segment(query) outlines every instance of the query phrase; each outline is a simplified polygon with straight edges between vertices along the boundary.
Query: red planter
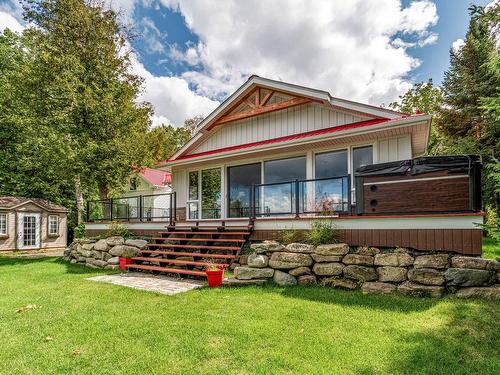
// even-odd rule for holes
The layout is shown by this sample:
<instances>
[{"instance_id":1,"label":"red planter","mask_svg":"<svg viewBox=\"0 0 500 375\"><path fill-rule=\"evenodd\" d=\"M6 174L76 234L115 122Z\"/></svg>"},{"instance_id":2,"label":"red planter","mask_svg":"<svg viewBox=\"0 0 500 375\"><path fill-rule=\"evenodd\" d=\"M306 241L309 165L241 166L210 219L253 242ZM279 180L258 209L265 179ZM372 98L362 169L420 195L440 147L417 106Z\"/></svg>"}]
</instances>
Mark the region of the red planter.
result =
<instances>
[{"instance_id":1,"label":"red planter","mask_svg":"<svg viewBox=\"0 0 500 375\"><path fill-rule=\"evenodd\" d=\"M120 257L119 260L119 269L122 270L127 270L126 265L134 263L132 262L134 261L130 258L126 258Z\"/></svg>"},{"instance_id":2,"label":"red planter","mask_svg":"<svg viewBox=\"0 0 500 375\"><path fill-rule=\"evenodd\" d=\"M219 287L222 285L224 273L224 269L223 268L215 271L205 270L207 276L208 282L209 287Z\"/></svg>"}]
</instances>

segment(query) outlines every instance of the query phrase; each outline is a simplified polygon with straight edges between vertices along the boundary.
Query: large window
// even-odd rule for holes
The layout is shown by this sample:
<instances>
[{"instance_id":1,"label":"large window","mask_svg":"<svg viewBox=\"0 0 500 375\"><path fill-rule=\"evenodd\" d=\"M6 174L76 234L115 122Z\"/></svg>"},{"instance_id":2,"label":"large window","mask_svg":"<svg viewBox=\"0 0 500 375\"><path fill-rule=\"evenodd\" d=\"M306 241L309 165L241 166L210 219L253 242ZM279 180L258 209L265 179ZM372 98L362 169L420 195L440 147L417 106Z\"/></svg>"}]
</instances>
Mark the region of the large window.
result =
<instances>
[{"instance_id":1,"label":"large window","mask_svg":"<svg viewBox=\"0 0 500 375\"><path fill-rule=\"evenodd\" d=\"M228 179L228 217L247 217L250 215L251 199L251 191L253 184L261 184L261 163L257 163L253 164L230 167L227 169Z\"/></svg>"},{"instance_id":2,"label":"large window","mask_svg":"<svg viewBox=\"0 0 500 375\"><path fill-rule=\"evenodd\" d=\"M373 164L373 150L372 146L365 146L363 147L353 148L352 152L353 174L355 174L357 169L358 168L366 165Z\"/></svg>"},{"instance_id":3,"label":"large window","mask_svg":"<svg viewBox=\"0 0 500 375\"><path fill-rule=\"evenodd\" d=\"M199 171L190 171L188 177L188 197L187 206L189 219L217 219L221 217L221 168L215 168Z\"/></svg>"},{"instance_id":4,"label":"large window","mask_svg":"<svg viewBox=\"0 0 500 375\"><path fill-rule=\"evenodd\" d=\"M202 209L202 219L217 219L221 217L221 168L213 168L215 169L202 170L201 177L201 187Z\"/></svg>"},{"instance_id":5,"label":"large window","mask_svg":"<svg viewBox=\"0 0 500 375\"><path fill-rule=\"evenodd\" d=\"M307 206L308 211L318 212L328 214L339 211L343 211L347 210L348 202L348 172L348 154L347 150L340 150L315 155L315 178L320 180L308 183L305 189L309 198L314 194L314 199L308 199Z\"/></svg>"},{"instance_id":6,"label":"large window","mask_svg":"<svg viewBox=\"0 0 500 375\"><path fill-rule=\"evenodd\" d=\"M260 205L260 213L265 215L280 214L291 214L296 211L294 206L296 191L294 180L302 180L306 178L306 156L264 162L264 184L274 183L277 185L266 186L258 191L258 197Z\"/></svg>"},{"instance_id":7,"label":"large window","mask_svg":"<svg viewBox=\"0 0 500 375\"><path fill-rule=\"evenodd\" d=\"M0 236L7 236L7 214L5 213L0 213Z\"/></svg>"},{"instance_id":8,"label":"large window","mask_svg":"<svg viewBox=\"0 0 500 375\"><path fill-rule=\"evenodd\" d=\"M49 215L48 220L48 235L51 236L58 236L59 234L59 217L56 215Z\"/></svg>"}]
</instances>

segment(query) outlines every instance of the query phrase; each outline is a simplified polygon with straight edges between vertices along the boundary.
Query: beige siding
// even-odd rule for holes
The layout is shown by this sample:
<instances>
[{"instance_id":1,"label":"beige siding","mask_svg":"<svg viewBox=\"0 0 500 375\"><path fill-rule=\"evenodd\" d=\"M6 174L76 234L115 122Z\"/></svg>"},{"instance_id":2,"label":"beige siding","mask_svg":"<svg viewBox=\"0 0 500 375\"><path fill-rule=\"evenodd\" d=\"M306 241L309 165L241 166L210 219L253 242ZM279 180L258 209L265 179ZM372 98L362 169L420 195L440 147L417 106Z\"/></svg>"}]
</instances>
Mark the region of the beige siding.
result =
<instances>
[{"instance_id":1,"label":"beige siding","mask_svg":"<svg viewBox=\"0 0 500 375\"><path fill-rule=\"evenodd\" d=\"M380 163L401 160L410 159L412 158L411 141L410 135L406 135L408 136L386 139L378 141L378 162Z\"/></svg>"},{"instance_id":2,"label":"beige siding","mask_svg":"<svg viewBox=\"0 0 500 375\"><path fill-rule=\"evenodd\" d=\"M315 104L310 104L290 108L280 111L275 112L242 120L223 126L205 141L190 153L204 152L221 148L286 136L362 121L369 118L354 115L334 110Z\"/></svg>"},{"instance_id":3,"label":"beige siding","mask_svg":"<svg viewBox=\"0 0 500 375\"><path fill-rule=\"evenodd\" d=\"M67 243L67 215L64 213L54 213L48 212L36 205L32 204L26 204L14 210L7 211L8 215L8 238L0 238L0 251L17 250L17 237L18 232L17 221L17 213L23 212L28 213L40 213L40 235L41 249L64 248ZM48 215L57 215L59 218L59 236L48 236Z\"/></svg>"}]
</instances>

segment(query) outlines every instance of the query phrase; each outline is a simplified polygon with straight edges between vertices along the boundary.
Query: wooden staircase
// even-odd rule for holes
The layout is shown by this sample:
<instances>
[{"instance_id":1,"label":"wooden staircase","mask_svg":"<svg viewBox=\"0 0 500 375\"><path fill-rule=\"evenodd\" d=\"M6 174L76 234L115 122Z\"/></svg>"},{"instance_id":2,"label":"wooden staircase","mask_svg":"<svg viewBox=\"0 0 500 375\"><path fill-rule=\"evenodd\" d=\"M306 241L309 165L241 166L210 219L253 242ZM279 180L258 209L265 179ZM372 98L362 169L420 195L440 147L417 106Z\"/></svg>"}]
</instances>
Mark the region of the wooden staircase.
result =
<instances>
[{"instance_id":1,"label":"wooden staircase","mask_svg":"<svg viewBox=\"0 0 500 375\"><path fill-rule=\"evenodd\" d=\"M166 227L167 231L161 231L146 245L146 249L141 251L142 255L132 258L133 263L126 266L130 270L140 270L156 272L162 272L180 275L187 275L197 277L206 277L204 270L206 266L212 263L217 263L228 268L232 262L238 259L241 249L250 236L253 229L253 223L249 222L244 225L228 225L224 222L216 225L193 225L184 223Z\"/></svg>"}]
</instances>

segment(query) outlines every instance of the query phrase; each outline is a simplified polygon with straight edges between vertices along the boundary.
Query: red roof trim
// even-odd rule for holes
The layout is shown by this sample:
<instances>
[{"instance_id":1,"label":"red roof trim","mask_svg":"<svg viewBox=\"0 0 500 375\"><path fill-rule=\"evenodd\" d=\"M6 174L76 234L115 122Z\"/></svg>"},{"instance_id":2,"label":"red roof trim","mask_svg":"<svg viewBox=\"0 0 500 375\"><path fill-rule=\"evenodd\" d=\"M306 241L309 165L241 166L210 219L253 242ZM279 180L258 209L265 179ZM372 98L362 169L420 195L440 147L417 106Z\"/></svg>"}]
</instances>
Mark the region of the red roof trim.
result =
<instances>
[{"instance_id":1,"label":"red roof trim","mask_svg":"<svg viewBox=\"0 0 500 375\"><path fill-rule=\"evenodd\" d=\"M247 148L282 142L290 140L299 139L314 136L336 132L351 129L368 126L399 120L409 117L417 117L415 116L404 116L394 119L381 119L367 120L359 122L338 126L302 133L293 135L270 139L266 140L228 147L192 154L181 156L176 159L171 159L164 162L160 162L160 165L175 160L182 160L226 152Z\"/></svg>"}]
</instances>

